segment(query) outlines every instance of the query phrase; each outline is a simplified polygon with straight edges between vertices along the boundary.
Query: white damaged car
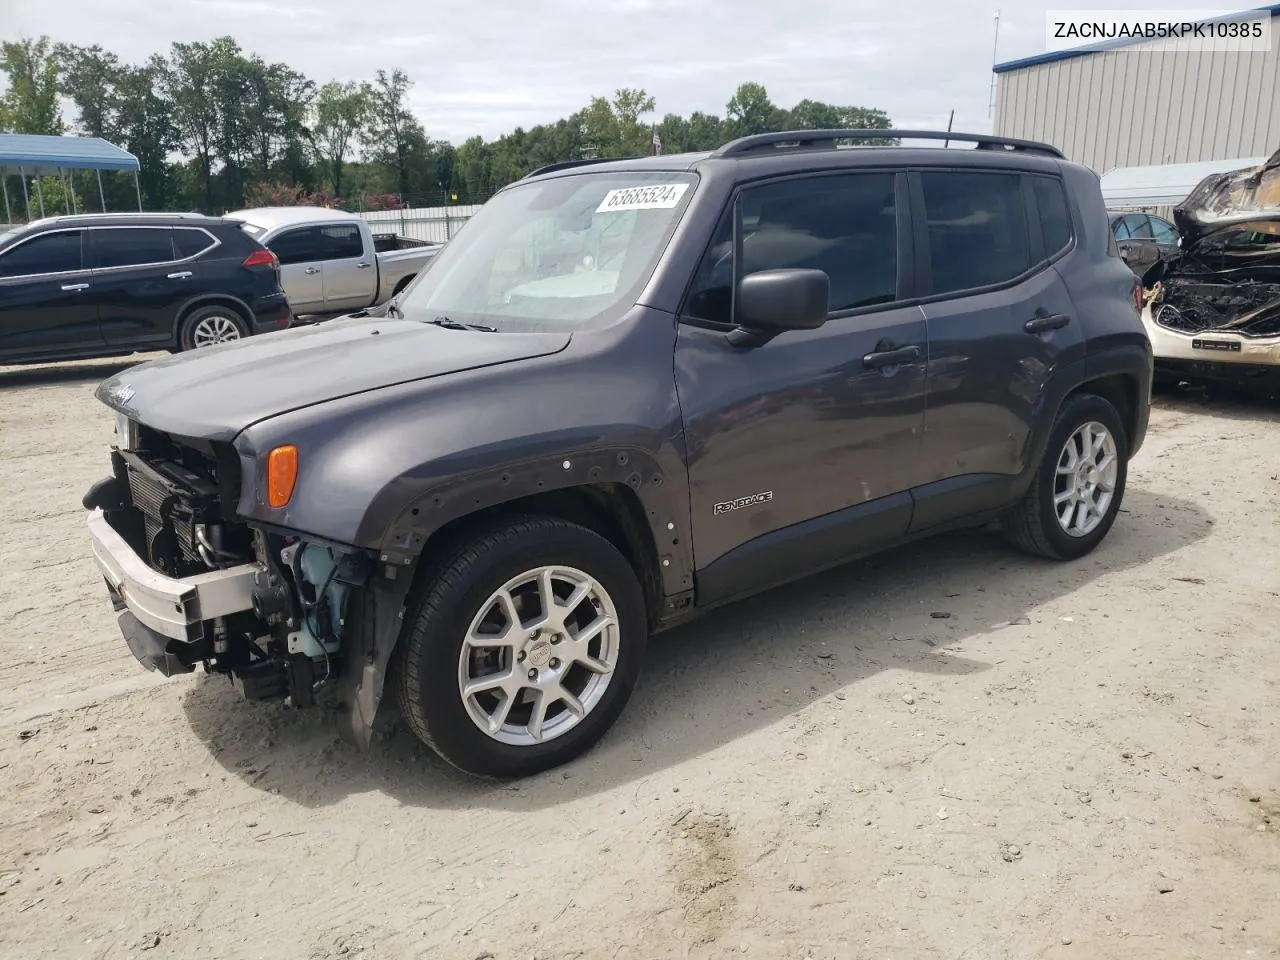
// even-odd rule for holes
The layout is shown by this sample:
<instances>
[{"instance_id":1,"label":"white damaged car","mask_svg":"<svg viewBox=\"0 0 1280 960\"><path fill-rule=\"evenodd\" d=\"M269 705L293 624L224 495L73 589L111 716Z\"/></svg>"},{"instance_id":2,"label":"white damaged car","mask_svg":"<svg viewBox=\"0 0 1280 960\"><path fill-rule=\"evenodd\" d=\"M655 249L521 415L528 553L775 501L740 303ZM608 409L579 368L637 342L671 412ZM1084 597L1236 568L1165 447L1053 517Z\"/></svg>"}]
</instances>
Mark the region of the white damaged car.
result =
<instances>
[{"instance_id":1,"label":"white damaged car","mask_svg":"<svg viewBox=\"0 0 1280 960\"><path fill-rule=\"evenodd\" d=\"M1143 317L1154 352L1157 381L1226 381L1236 385L1266 377L1280 384L1280 150L1261 166L1207 177L1173 213L1181 238L1179 252L1167 262L1157 262L1144 276L1147 302Z\"/></svg>"}]
</instances>

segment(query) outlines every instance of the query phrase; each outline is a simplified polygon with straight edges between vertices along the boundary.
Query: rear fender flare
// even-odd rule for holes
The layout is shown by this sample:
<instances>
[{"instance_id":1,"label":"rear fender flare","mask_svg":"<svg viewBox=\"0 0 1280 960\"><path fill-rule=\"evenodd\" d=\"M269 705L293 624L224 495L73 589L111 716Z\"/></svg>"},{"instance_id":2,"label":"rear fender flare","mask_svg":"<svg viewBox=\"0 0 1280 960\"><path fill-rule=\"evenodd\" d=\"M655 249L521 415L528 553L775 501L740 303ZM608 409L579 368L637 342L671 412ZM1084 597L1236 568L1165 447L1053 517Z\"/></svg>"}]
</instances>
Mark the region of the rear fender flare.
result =
<instances>
[{"instance_id":1,"label":"rear fender flare","mask_svg":"<svg viewBox=\"0 0 1280 960\"><path fill-rule=\"evenodd\" d=\"M1047 382L1034 415L1035 428L1028 436L1029 448L1024 462L1026 467L1023 473L1017 477L1012 499L1014 503L1024 496L1038 471L1059 413L1069 395L1086 381L1086 357L1081 357L1062 365Z\"/></svg>"},{"instance_id":2,"label":"rear fender flare","mask_svg":"<svg viewBox=\"0 0 1280 960\"><path fill-rule=\"evenodd\" d=\"M1030 446L1025 473L1019 477L1015 492L1020 498L1030 485L1045 454L1049 438L1066 399L1073 393L1087 392L1090 383L1114 375L1128 376L1136 382L1138 406L1133 423L1122 414L1126 428L1136 435L1127 437L1131 457L1140 448L1147 427L1146 403L1150 393L1150 355L1136 344L1081 358L1063 366L1047 385L1036 415L1037 428L1029 438Z\"/></svg>"}]
</instances>

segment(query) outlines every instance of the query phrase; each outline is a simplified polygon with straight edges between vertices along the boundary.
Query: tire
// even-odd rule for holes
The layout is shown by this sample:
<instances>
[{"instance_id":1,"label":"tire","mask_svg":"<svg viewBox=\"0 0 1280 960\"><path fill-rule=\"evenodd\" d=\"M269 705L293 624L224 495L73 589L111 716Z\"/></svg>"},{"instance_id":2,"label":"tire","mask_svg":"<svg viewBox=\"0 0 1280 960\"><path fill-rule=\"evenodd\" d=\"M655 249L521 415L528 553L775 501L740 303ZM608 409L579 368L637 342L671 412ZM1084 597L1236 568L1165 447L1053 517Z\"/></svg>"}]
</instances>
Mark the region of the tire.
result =
<instances>
[{"instance_id":1,"label":"tire","mask_svg":"<svg viewBox=\"0 0 1280 960\"><path fill-rule=\"evenodd\" d=\"M448 763L473 776L499 778L528 776L564 764L589 750L615 722L629 698L641 666L649 632L643 591L627 559L607 540L580 526L553 518L529 517L479 534L458 546L418 588L393 672L402 717L411 730ZM552 592L558 603L579 588L589 591L572 610L558 604L551 627L538 633L533 628L542 617L543 569L553 567ZM571 640L593 625L613 621L579 649ZM490 684L489 688L464 698L465 683ZM476 647L466 639L482 633L490 642ZM572 693L580 716L556 690ZM517 628L506 611L514 608L522 627ZM539 702L546 719L534 724ZM512 606L497 597L505 587ZM533 684L544 685L540 700ZM493 685L498 676L508 677L505 683Z\"/></svg>"},{"instance_id":2,"label":"tire","mask_svg":"<svg viewBox=\"0 0 1280 960\"><path fill-rule=\"evenodd\" d=\"M1104 539L1114 522L1122 502L1127 477L1128 441L1120 416L1113 405L1101 397L1089 393L1070 396L1057 416L1042 461L1024 498L1004 520L1005 535L1016 547L1028 553L1056 560L1071 560L1086 556ZM1084 474L1059 475L1059 466L1072 467L1067 446L1070 439L1077 456L1081 447L1082 431L1091 428L1093 441L1098 443L1096 426L1101 426L1109 436L1115 470L1108 477L1109 469L1090 471L1088 463L1076 468ZM1086 523L1079 523L1079 503L1075 506L1065 526L1055 507L1055 498L1069 495L1071 490L1087 492L1092 488L1095 492L1090 501L1095 509L1086 509ZM1107 463L1105 455L1107 442L1103 441L1104 451L1097 458L1098 462ZM1099 495L1112 487L1104 506ZM1068 499L1060 509L1066 514Z\"/></svg>"},{"instance_id":3,"label":"tire","mask_svg":"<svg viewBox=\"0 0 1280 960\"><path fill-rule=\"evenodd\" d=\"M194 309L182 320L179 337L179 347L183 352L220 343L242 339L249 336L249 329L244 320L234 308L218 304L212 304Z\"/></svg>"}]
</instances>

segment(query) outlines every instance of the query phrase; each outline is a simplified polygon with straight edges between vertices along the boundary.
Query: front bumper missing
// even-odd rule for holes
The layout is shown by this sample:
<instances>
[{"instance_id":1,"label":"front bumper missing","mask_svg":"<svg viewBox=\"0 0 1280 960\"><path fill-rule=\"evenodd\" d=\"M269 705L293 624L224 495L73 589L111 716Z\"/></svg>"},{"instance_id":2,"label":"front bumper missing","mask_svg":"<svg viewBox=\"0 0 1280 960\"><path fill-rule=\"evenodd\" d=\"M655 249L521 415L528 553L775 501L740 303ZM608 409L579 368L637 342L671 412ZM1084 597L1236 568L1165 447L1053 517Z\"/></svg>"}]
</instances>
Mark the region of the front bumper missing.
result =
<instances>
[{"instance_id":1,"label":"front bumper missing","mask_svg":"<svg viewBox=\"0 0 1280 960\"><path fill-rule=\"evenodd\" d=\"M205 621L252 609L255 580L260 568L253 564L244 564L180 579L171 578L152 569L110 524L101 510L93 510L87 518L95 559L111 590L140 626L159 636L183 643L194 643L205 639ZM130 631L123 622L122 629L128 639ZM136 656L148 666L154 666L145 660L134 650Z\"/></svg>"}]
</instances>

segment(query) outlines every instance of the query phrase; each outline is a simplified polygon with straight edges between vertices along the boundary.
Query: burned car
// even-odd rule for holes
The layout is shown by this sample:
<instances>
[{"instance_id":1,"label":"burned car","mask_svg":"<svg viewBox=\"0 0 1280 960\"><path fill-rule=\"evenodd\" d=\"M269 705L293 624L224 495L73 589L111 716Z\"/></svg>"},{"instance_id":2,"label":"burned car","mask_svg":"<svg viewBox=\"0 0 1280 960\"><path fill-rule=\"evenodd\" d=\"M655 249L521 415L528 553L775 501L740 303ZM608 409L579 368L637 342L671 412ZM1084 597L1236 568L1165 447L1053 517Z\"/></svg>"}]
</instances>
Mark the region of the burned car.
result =
<instances>
[{"instance_id":1,"label":"burned car","mask_svg":"<svg viewBox=\"0 0 1280 960\"><path fill-rule=\"evenodd\" d=\"M1156 262L1144 275L1148 304L1143 316L1154 351L1157 378L1167 382L1182 380L1219 380L1238 384L1264 376L1280 380L1280 154L1280 150L1261 166L1206 177L1174 212L1174 219L1182 238L1179 253L1169 260Z\"/></svg>"}]
</instances>

